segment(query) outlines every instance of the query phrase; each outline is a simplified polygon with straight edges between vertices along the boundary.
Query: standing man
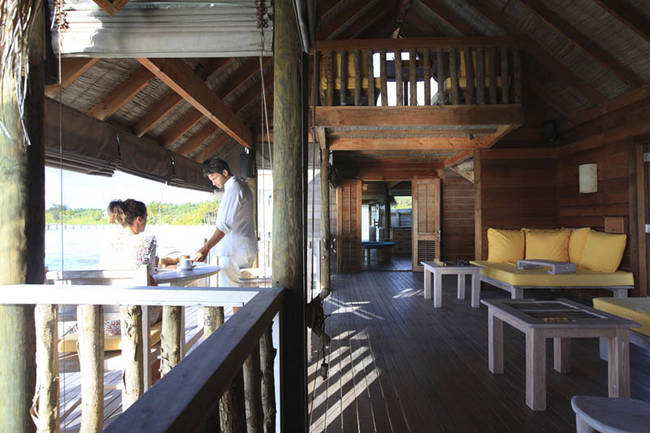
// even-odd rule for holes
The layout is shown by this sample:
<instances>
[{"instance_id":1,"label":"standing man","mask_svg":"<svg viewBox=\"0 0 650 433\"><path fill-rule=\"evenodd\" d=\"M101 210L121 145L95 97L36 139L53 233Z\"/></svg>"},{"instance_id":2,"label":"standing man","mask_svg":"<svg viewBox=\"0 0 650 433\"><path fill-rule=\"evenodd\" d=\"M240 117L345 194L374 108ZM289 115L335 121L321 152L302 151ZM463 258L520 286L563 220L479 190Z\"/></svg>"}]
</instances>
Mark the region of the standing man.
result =
<instances>
[{"instance_id":1,"label":"standing man","mask_svg":"<svg viewBox=\"0 0 650 433\"><path fill-rule=\"evenodd\" d=\"M204 261L209 251L216 245L217 247L218 262L221 267L219 275L219 285L225 287L238 287L240 283L240 269L252 266L258 250L255 232L254 209L254 196L247 184L234 177L228 165L222 158L212 158L204 163L204 171L214 186L225 191L218 209L215 232L203 247L199 249L195 255L194 260L199 261Z\"/></svg>"}]
</instances>

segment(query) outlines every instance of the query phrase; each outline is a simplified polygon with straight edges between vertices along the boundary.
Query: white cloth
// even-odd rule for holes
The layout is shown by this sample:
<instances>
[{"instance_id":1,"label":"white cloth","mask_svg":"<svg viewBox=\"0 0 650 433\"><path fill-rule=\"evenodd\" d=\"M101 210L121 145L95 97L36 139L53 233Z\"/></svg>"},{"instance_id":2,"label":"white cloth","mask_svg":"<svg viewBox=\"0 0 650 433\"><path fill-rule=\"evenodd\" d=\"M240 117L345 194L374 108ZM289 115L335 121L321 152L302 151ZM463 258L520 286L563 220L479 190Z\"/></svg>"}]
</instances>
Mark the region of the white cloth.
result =
<instances>
[{"instance_id":1,"label":"white cloth","mask_svg":"<svg viewBox=\"0 0 650 433\"><path fill-rule=\"evenodd\" d=\"M220 269L218 277L219 278L218 283L219 287L241 287L241 269L251 266L253 261L241 264L236 262L231 257L225 256L220 256L218 259L218 263L221 269Z\"/></svg>"},{"instance_id":2,"label":"white cloth","mask_svg":"<svg viewBox=\"0 0 650 433\"><path fill-rule=\"evenodd\" d=\"M230 257L238 267L248 267L252 264L257 253L257 240L255 234L254 207L254 196L247 184L233 176L224 183L224 194L218 209L216 227L226 235L217 243L215 254L220 257Z\"/></svg>"}]
</instances>

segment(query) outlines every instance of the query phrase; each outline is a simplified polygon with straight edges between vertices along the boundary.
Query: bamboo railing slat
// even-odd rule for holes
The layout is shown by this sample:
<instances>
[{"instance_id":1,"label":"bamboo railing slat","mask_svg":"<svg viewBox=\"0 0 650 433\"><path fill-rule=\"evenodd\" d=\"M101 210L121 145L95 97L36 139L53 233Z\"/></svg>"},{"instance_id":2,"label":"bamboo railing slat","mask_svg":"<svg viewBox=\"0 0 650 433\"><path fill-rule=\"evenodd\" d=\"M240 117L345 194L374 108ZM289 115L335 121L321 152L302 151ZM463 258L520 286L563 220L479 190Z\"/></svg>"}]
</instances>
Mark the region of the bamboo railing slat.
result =
<instances>
[{"instance_id":1,"label":"bamboo railing slat","mask_svg":"<svg viewBox=\"0 0 650 433\"><path fill-rule=\"evenodd\" d=\"M168 373L180 362L181 354L181 323L182 307L174 306L163 306L163 314L161 336L161 377Z\"/></svg>"},{"instance_id":2,"label":"bamboo railing slat","mask_svg":"<svg viewBox=\"0 0 650 433\"><path fill-rule=\"evenodd\" d=\"M81 433L100 433L103 428L104 400L103 396L104 392L103 372L104 354L103 307L92 305L78 305L77 310L78 342L78 350L81 375Z\"/></svg>"},{"instance_id":3,"label":"bamboo railing slat","mask_svg":"<svg viewBox=\"0 0 650 433\"><path fill-rule=\"evenodd\" d=\"M375 106L375 87L373 61L373 50L367 50L367 58L368 68L367 72L368 82L368 99L367 106Z\"/></svg>"},{"instance_id":4,"label":"bamboo railing slat","mask_svg":"<svg viewBox=\"0 0 650 433\"><path fill-rule=\"evenodd\" d=\"M247 433L263 433L263 417L261 389L262 385L262 378L260 364L260 353L258 344L248 357L245 362L243 370L246 412Z\"/></svg>"},{"instance_id":5,"label":"bamboo railing slat","mask_svg":"<svg viewBox=\"0 0 650 433\"><path fill-rule=\"evenodd\" d=\"M353 53L353 65L355 77L354 100L354 106L361 106L362 86L361 59L361 51L356 49Z\"/></svg>"},{"instance_id":6,"label":"bamboo railing slat","mask_svg":"<svg viewBox=\"0 0 650 433\"><path fill-rule=\"evenodd\" d=\"M347 105L347 95L348 73L348 52L345 50L340 51L340 105L343 106Z\"/></svg>"},{"instance_id":7,"label":"bamboo railing slat","mask_svg":"<svg viewBox=\"0 0 650 433\"><path fill-rule=\"evenodd\" d=\"M488 51L489 55L488 69L489 75L489 104L498 104L497 95L497 84L496 61L496 49L493 47L489 47Z\"/></svg>"},{"instance_id":8,"label":"bamboo railing slat","mask_svg":"<svg viewBox=\"0 0 650 433\"><path fill-rule=\"evenodd\" d=\"M382 106L388 106L387 87L387 83L386 60L386 50L381 50L380 53L380 82L381 94Z\"/></svg>"},{"instance_id":9,"label":"bamboo railing slat","mask_svg":"<svg viewBox=\"0 0 650 433\"><path fill-rule=\"evenodd\" d=\"M148 351L149 347L143 348L142 329L142 308L139 306L120 306L121 326L121 332L122 338L121 345L123 368L123 372L122 407L123 411L135 402L144 392L144 368L150 368L144 365L142 353L144 349Z\"/></svg>"},{"instance_id":10,"label":"bamboo railing slat","mask_svg":"<svg viewBox=\"0 0 650 433\"><path fill-rule=\"evenodd\" d=\"M424 105L431 105L431 62L430 49L424 47L423 52L423 63L424 95ZM441 91L441 85L437 88Z\"/></svg>"},{"instance_id":11,"label":"bamboo railing slat","mask_svg":"<svg viewBox=\"0 0 650 433\"><path fill-rule=\"evenodd\" d=\"M275 399L274 366L276 351L273 346L272 335L272 329L270 326L265 332L260 339L260 357L262 377L262 404L264 420L264 433L275 433L276 404Z\"/></svg>"},{"instance_id":12,"label":"bamboo railing slat","mask_svg":"<svg viewBox=\"0 0 650 433\"><path fill-rule=\"evenodd\" d=\"M396 106L404 106L404 93L403 68L401 56L401 50L394 50L394 64L396 87Z\"/></svg>"},{"instance_id":13,"label":"bamboo railing slat","mask_svg":"<svg viewBox=\"0 0 650 433\"><path fill-rule=\"evenodd\" d=\"M477 104L481 105L485 104L485 64L484 49L481 47L476 48L477 70L477 99Z\"/></svg>"},{"instance_id":14,"label":"bamboo railing slat","mask_svg":"<svg viewBox=\"0 0 650 433\"><path fill-rule=\"evenodd\" d=\"M454 48L452 48L449 53L450 76L451 80L451 95L452 105L459 105L459 98L458 75L458 69L457 50Z\"/></svg>"},{"instance_id":15,"label":"bamboo railing slat","mask_svg":"<svg viewBox=\"0 0 650 433\"><path fill-rule=\"evenodd\" d=\"M443 56L443 52L441 49L437 49L436 54L438 74L438 90L440 93L440 104L447 104L447 97L446 99L447 92L444 83L447 77L446 72Z\"/></svg>"},{"instance_id":16,"label":"bamboo railing slat","mask_svg":"<svg viewBox=\"0 0 650 433\"><path fill-rule=\"evenodd\" d=\"M409 50L409 106L417 106L417 75L416 50Z\"/></svg>"}]
</instances>

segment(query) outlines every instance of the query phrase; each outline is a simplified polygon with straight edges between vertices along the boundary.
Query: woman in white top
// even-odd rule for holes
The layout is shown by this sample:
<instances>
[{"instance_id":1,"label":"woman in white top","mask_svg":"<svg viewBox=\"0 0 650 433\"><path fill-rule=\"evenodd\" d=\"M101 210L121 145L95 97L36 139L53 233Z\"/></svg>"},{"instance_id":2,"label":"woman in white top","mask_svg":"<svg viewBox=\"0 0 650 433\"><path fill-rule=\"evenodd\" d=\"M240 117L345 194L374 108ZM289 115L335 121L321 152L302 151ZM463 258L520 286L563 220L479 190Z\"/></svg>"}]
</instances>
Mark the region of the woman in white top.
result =
<instances>
[{"instance_id":1,"label":"woman in white top","mask_svg":"<svg viewBox=\"0 0 650 433\"><path fill-rule=\"evenodd\" d=\"M127 270L138 269L142 266L147 266L149 277L153 274L157 259L156 254L157 241L154 235L144 235L147 221L147 210L145 204L136 200L128 199L111 201L108 208L109 222L121 224L122 228L102 249L101 264L103 269ZM120 320L111 320L104 323L105 333L109 335L120 335ZM150 323L154 323L159 320L160 312L158 308L150 310ZM153 284L150 280L149 285Z\"/></svg>"}]
</instances>

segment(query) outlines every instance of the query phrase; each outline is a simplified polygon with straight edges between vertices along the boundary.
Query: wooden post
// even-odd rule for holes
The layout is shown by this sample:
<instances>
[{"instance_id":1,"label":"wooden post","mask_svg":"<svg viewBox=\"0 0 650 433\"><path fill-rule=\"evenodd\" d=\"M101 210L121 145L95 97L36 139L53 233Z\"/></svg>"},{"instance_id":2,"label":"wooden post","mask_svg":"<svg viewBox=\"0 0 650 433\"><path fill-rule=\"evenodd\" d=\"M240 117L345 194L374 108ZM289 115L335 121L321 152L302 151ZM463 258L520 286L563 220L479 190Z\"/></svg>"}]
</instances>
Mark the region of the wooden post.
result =
<instances>
[{"instance_id":1,"label":"wooden post","mask_svg":"<svg viewBox=\"0 0 650 433\"><path fill-rule=\"evenodd\" d=\"M485 103L485 72L484 51L485 50L481 47L476 48L477 68L476 72L477 76L477 104L481 105Z\"/></svg>"},{"instance_id":2,"label":"wooden post","mask_svg":"<svg viewBox=\"0 0 650 433\"><path fill-rule=\"evenodd\" d=\"M262 376L262 404L264 420L264 433L275 433L276 406L275 397L274 370L274 362L276 351L273 346L272 337L272 328L269 328L260 339L260 357Z\"/></svg>"},{"instance_id":3,"label":"wooden post","mask_svg":"<svg viewBox=\"0 0 650 433\"><path fill-rule=\"evenodd\" d=\"M385 208L384 239L382 240L391 240L390 232L391 228L391 200L388 182L385 186L386 187L385 204Z\"/></svg>"},{"instance_id":4,"label":"wooden post","mask_svg":"<svg viewBox=\"0 0 650 433\"><path fill-rule=\"evenodd\" d=\"M245 361L243 372L246 407L246 415L247 433L263 433L263 416L262 405L261 384L260 353L258 344Z\"/></svg>"},{"instance_id":5,"label":"wooden post","mask_svg":"<svg viewBox=\"0 0 650 433\"><path fill-rule=\"evenodd\" d=\"M255 167L254 171L254 177L248 178L246 182L253 194L253 212L254 222L255 238L259 240L259 231L258 208L258 183L257 170ZM259 267L259 250L254 261L253 267ZM253 163L254 168L256 163Z\"/></svg>"},{"instance_id":6,"label":"wooden post","mask_svg":"<svg viewBox=\"0 0 650 433\"><path fill-rule=\"evenodd\" d=\"M438 71L438 79L437 79L440 95L439 102L441 106L447 104L446 92L445 87L445 81L447 77L443 56L443 52L441 48L436 50L436 55Z\"/></svg>"},{"instance_id":7,"label":"wooden post","mask_svg":"<svg viewBox=\"0 0 650 433\"><path fill-rule=\"evenodd\" d=\"M326 100L326 106L332 106L333 104L335 88L335 79L333 71L335 58L335 52L329 51L327 55L326 72L327 89Z\"/></svg>"},{"instance_id":8,"label":"wooden post","mask_svg":"<svg viewBox=\"0 0 650 433\"><path fill-rule=\"evenodd\" d=\"M184 338L184 333L181 329L181 321L182 307L172 306L163 306L163 312L161 336L161 377L168 373L174 367L180 362L180 356L181 338Z\"/></svg>"},{"instance_id":9,"label":"wooden post","mask_svg":"<svg viewBox=\"0 0 650 433\"><path fill-rule=\"evenodd\" d=\"M401 54L401 50L397 49L394 53L394 67L396 87L396 105L400 106L404 105L404 92L403 72Z\"/></svg>"},{"instance_id":10,"label":"wooden post","mask_svg":"<svg viewBox=\"0 0 650 433\"><path fill-rule=\"evenodd\" d=\"M502 91L502 104L510 104L510 77L508 55L508 48L503 47L501 50L501 69Z\"/></svg>"},{"instance_id":11,"label":"wooden post","mask_svg":"<svg viewBox=\"0 0 650 433\"><path fill-rule=\"evenodd\" d=\"M451 48L449 55L449 61L451 84L451 95L452 105L459 105L458 69L457 49Z\"/></svg>"},{"instance_id":12,"label":"wooden post","mask_svg":"<svg viewBox=\"0 0 650 433\"><path fill-rule=\"evenodd\" d=\"M388 106L387 83L386 62L386 51L381 49L380 54L380 89L382 101L382 106Z\"/></svg>"},{"instance_id":13,"label":"wooden post","mask_svg":"<svg viewBox=\"0 0 650 433\"><path fill-rule=\"evenodd\" d=\"M224 311L223 307L202 307L203 323L203 340L207 339L217 328L219 325L224 323ZM214 413L207 417L206 424L206 431L220 431L221 427L220 408L220 404L218 404Z\"/></svg>"},{"instance_id":14,"label":"wooden post","mask_svg":"<svg viewBox=\"0 0 650 433\"><path fill-rule=\"evenodd\" d=\"M59 433L59 369L57 345L58 341L58 330L57 325L58 317L56 305L36 305L35 318L37 348L36 350L37 386L33 408L36 412L35 417L36 428L39 433Z\"/></svg>"},{"instance_id":15,"label":"wooden post","mask_svg":"<svg viewBox=\"0 0 650 433\"><path fill-rule=\"evenodd\" d=\"M409 106L417 106L417 71L416 54L416 50L409 50Z\"/></svg>"},{"instance_id":16,"label":"wooden post","mask_svg":"<svg viewBox=\"0 0 650 433\"><path fill-rule=\"evenodd\" d=\"M489 55L488 64L489 86L489 104L498 104L497 95L497 84L496 61L496 51L495 47L488 47L488 57Z\"/></svg>"},{"instance_id":17,"label":"wooden post","mask_svg":"<svg viewBox=\"0 0 650 433\"><path fill-rule=\"evenodd\" d=\"M465 91L465 105L473 105L474 81L474 63L472 53L472 48L468 47L463 50L463 52L465 63L466 84Z\"/></svg>"},{"instance_id":18,"label":"wooden post","mask_svg":"<svg viewBox=\"0 0 650 433\"><path fill-rule=\"evenodd\" d=\"M44 283L44 164L43 141L44 71L43 64L45 35L44 10L40 2L34 1L34 10L27 11L22 1L5 3L2 13L9 23L13 22L8 16L15 18L30 11L32 17L21 23L32 31L25 35L25 42L29 47L28 58L22 60L29 63L29 73L26 92L25 112L23 119L30 145L27 146L20 116L16 90L22 80L19 67L14 54L4 52L12 47L6 45L2 49L10 63L1 77L0 114L6 132L0 134L0 227L0 237L5 260L0 260L0 284ZM0 354L0 393L2 400L0 407L0 431L16 433L34 432L35 426L29 413L32 402L36 380L34 306L0 305L0 339L4 348ZM3 41L10 40L10 34L18 30L11 24L0 28L0 35ZM14 39L16 48L21 49L22 40Z\"/></svg>"},{"instance_id":19,"label":"wooden post","mask_svg":"<svg viewBox=\"0 0 650 433\"><path fill-rule=\"evenodd\" d=\"M431 59L430 54L431 52L429 48L424 48L423 53L423 69L424 91L424 105L426 106L431 105ZM439 82L438 88L441 92L443 84Z\"/></svg>"},{"instance_id":20,"label":"wooden post","mask_svg":"<svg viewBox=\"0 0 650 433\"><path fill-rule=\"evenodd\" d=\"M340 91L340 106L347 106L347 96L348 74L348 53L345 49L340 52L340 69L339 73Z\"/></svg>"},{"instance_id":21,"label":"wooden post","mask_svg":"<svg viewBox=\"0 0 650 433\"><path fill-rule=\"evenodd\" d=\"M103 427L104 401L103 397L104 389L103 375L104 351L103 307L92 305L78 305L77 310L78 342L78 351L81 376L81 426L80 431L84 433L98 433L102 431Z\"/></svg>"},{"instance_id":22,"label":"wooden post","mask_svg":"<svg viewBox=\"0 0 650 433\"><path fill-rule=\"evenodd\" d=\"M326 141L321 144L320 188L321 186L321 237L322 241L321 248L320 273L321 276L320 281L320 292L323 298L329 294L331 290L330 283L331 261L330 252L331 243L330 210L329 174L329 151Z\"/></svg>"},{"instance_id":23,"label":"wooden post","mask_svg":"<svg viewBox=\"0 0 650 433\"><path fill-rule=\"evenodd\" d=\"M521 103L521 95L522 91L521 86L521 64L519 48L515 47L511 48L513 55L513 76L514 84L513 82L514 103L519 104Z\"/></svg>"},{"instance_id":24,"label":"wooden post","mask_svg":"<svg viewBox=\"0 0 650 433\"><path fill-rule=\"evenodd\" d=\"M354 101L354 106L361 106L362 84L361 61L362 52L356 49L353 53L353 61L355 78Z\"/></svg>"},{"instance_id":25,"label":"wooden post","mask_svg":"<svg viewBox=\"0 0 650 433\"><path fill-rule=\"evenodd\" d=\"M136 401L144 392L144 368L150 368L149 365L143 365L143 350L149 350L149 347L143 347L142 328L143 330L142 316L142 307L138 306L120 306L121 330L121 345L123 369L122 410L124 411Z\"/></svg>"},{"instance_id":26,"label":"wooden post","mask_svg":"<svg viewBox=\"0 0 650 433\"><path fill-rule=\"evenodd\" d=\"M367 106L375 106L375 82L374 78L373 55L373 50L368 50L367 55L368 64L367 68L368 68L367 74L368 84L368 99Z\"/></svg>"},{"instance_id":27,"label":"wooden post","mask_svg":"<svg viewBox=\"0 0 650 433\"><path fill-rule=\"evenodd\" d=\"M273 194L273 286L286 289L281 319L282 339L282 352L281 383L283 391L281 395L281 417L284 431L300 433L307 431L306 388L306 358L305 292L303 270L306 248L303 229L307 225L303 218L304 186L302 181L304 168L303 154L304 132L303 104L304 74L301 63L301 53L296 20L292 0L276 0L274 4L275 15L274 42L274 113Z\"/></svg>"}]
</instances>

